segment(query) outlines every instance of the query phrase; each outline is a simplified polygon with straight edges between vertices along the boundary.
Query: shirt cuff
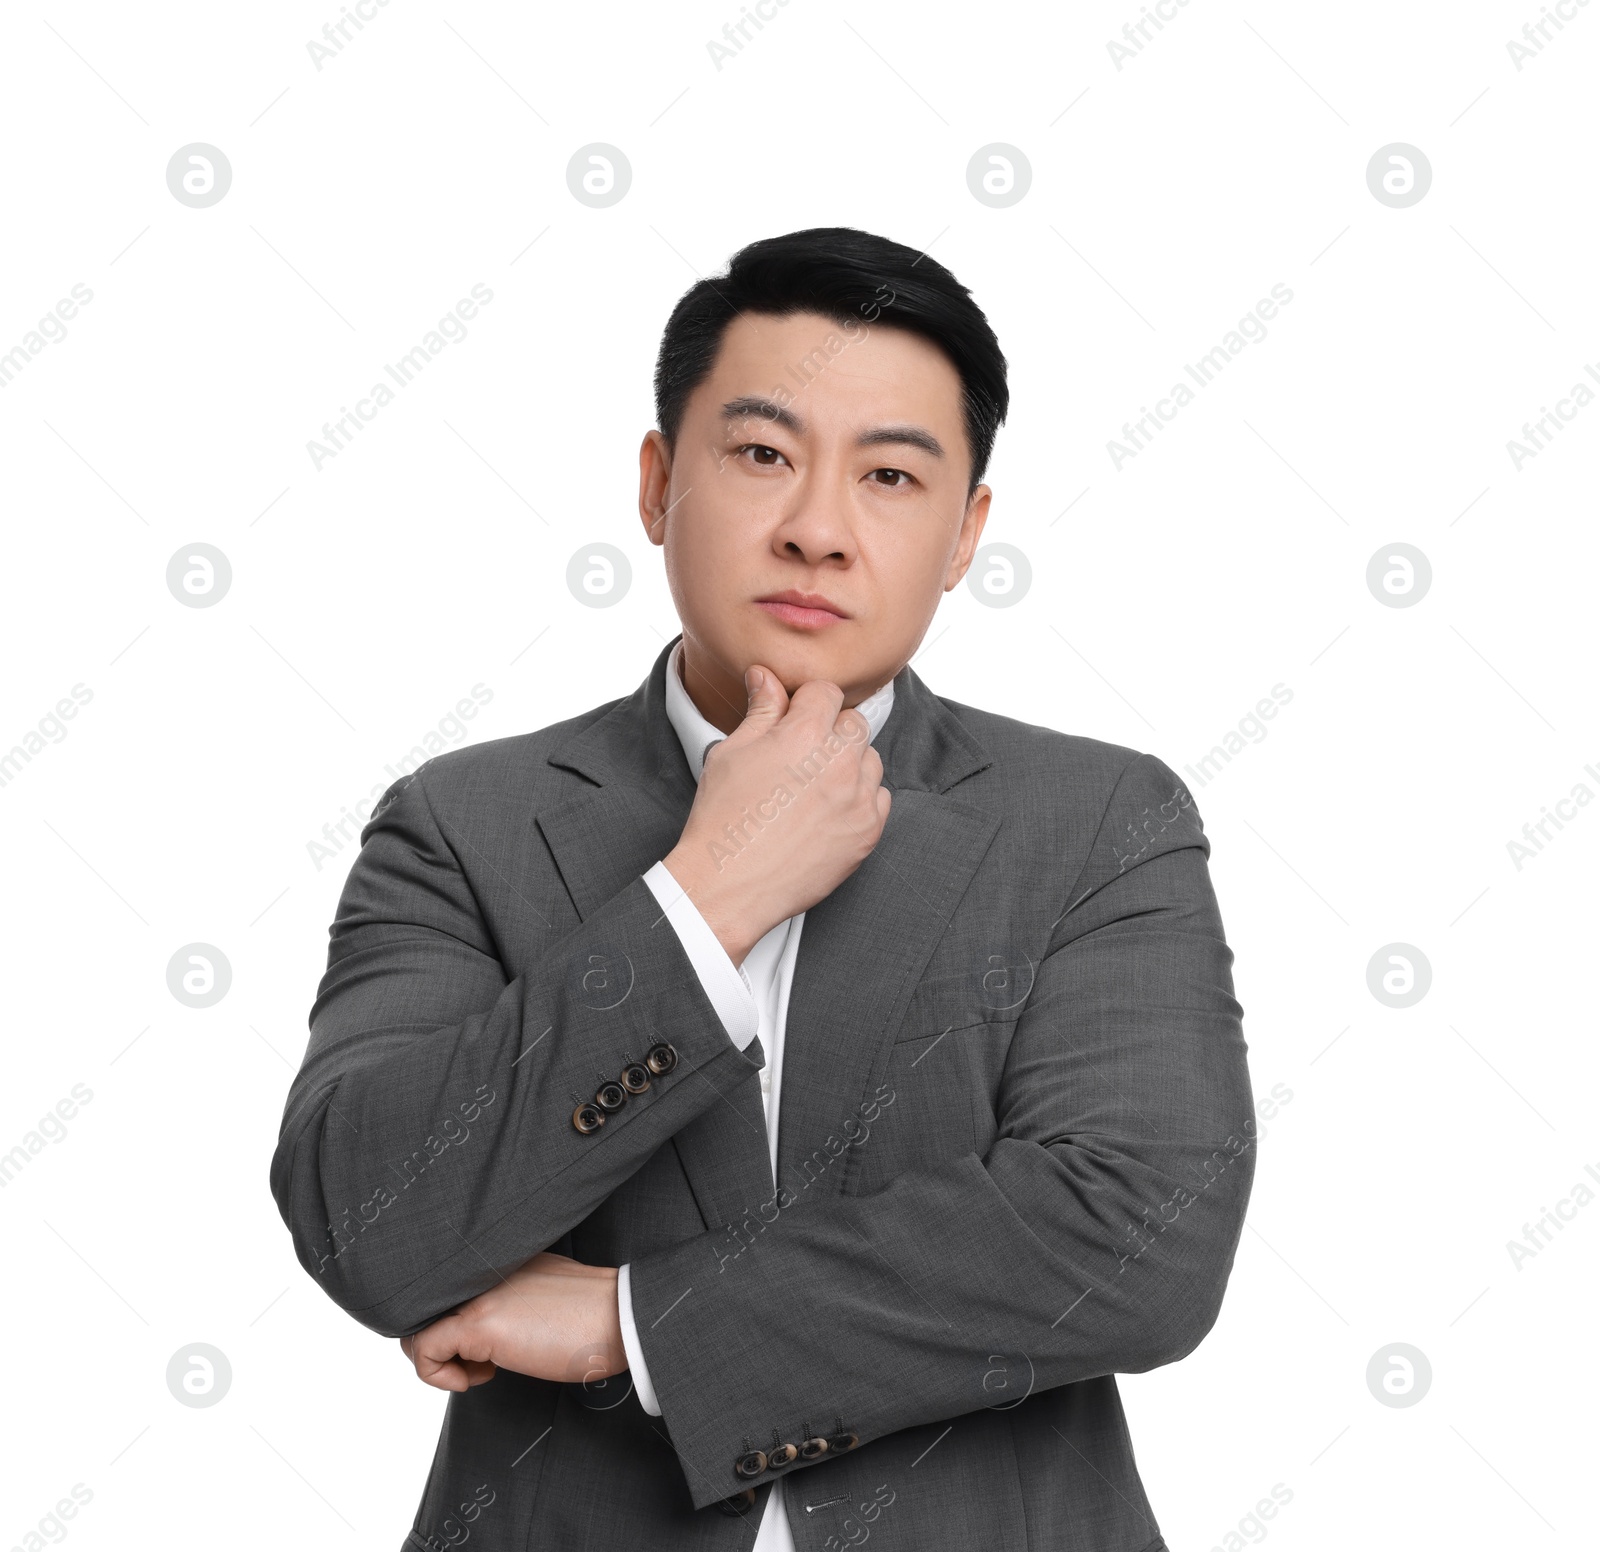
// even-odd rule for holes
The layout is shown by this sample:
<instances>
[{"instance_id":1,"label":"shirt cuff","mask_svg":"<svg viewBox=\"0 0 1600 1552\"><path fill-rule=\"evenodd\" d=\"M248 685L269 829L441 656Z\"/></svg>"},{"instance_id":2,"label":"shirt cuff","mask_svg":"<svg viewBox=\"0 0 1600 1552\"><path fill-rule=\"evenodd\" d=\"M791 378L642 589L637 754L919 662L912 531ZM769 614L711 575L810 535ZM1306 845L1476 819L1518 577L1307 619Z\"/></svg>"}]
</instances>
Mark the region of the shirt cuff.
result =
<instances>
[{"instance_id":1,"label":"shirt cuff","mask_svg":"<svg viewBox=\"0 0 1600 1552\"><path fill-rule=\"evenodd\" d=\"M707 922L663 862L658 862L642 877L669 918L707 996L733 1043L743 1051L757 1034L758 1018L753 989L742 967L736 967Z\"/></svg>"},{"instance_id":2,"label":"shirt cuff","mask_svg":"<svg viewBox=\"0 0 1600 1552\"><path fill-rule=\"evenodd\" d=\"M630 1266L625 1263L619 1269L617 1286L619 1323L624 1347L635 1392L644 1411L651 1416L662 1416L662 1410L650 1380L644 1357L639 1343L632 1312Z\"/></svg>"}]
</instances>

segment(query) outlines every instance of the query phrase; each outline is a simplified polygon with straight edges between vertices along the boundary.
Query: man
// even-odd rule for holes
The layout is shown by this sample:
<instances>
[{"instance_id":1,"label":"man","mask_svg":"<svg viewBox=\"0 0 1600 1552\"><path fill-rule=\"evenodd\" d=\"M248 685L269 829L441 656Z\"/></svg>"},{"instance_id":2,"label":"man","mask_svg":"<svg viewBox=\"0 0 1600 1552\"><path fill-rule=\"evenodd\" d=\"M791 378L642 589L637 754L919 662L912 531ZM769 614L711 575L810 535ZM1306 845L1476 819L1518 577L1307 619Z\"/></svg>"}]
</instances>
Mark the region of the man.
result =
<instances>
[{"instance_id":1,"label":"man","mask_svg":"<svg viewBox=\"0 0 1600 1552\"><path fill-rule=\"evenodd\" d=\"M1189 1353L1215 1322L1250 1191L1256 1138L1239 1014L1199 816L1184 785L1154 756L943 701L908 667L938 604L968 570L991 504L982 476L1007 404L1004 356L968 291L927 255L853 229L817 229L752 244L681 299L666 327L656 374L658 424L641 446L640 518L664 559L683 630L633 694L551 728L441 755L389 789L367 825L338 910L305 1061L289 1098L271 1182L303 1266L345 1310L400 1343L423 1380L451 1392L439 1447L407 1547L662 1549L1036 1548L1145 1552L1165 1545L1138 1475L1114 1380Z\"/></svg>"}]
</instances>

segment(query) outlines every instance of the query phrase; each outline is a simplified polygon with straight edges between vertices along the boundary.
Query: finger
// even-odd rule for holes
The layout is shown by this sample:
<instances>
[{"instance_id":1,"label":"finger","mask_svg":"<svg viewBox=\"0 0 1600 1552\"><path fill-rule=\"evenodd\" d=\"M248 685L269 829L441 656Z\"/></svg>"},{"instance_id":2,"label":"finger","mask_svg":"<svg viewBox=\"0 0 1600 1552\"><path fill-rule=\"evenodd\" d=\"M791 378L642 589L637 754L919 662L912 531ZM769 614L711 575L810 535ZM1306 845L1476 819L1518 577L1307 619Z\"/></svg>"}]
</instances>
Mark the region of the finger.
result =
<instances>
[{"instance_id":1,"label":"finger","mask_svg":"<svg viewBox=\"0 0 1600 1552\"><path fill-rule=\"evenodd\" d=\"M464 1367L453 1358L443 1360L422 1356L414 1352L411 1358L416 1376L425 1383L441 1389L454 1390L466 1388L466 1373Z\"/></svg>"},{"instance_id":2,"label":"finger","mask_svg":"<svg viewBox=\"0 0 1600 1552\"><path fill-rule=\"evenodd\" d=\"M465 1390L471 1382L468 1376L468 1364L488 1361L487 1338L461 1317L452 1315L443 1318L412 1337L412 1357L419 1379L444 1389Z\"/></svg>"},{"instance_id":3,"label":"finger","mask_svg":"<svg viewBox=\"0 0 1600 1552\"><path fill-rule=\"evenodd\" d=\"M762 734L783 718L789 708L789 697L777 674L763 665L753 664L746 670L747 704L744 718L730 737L740 743Z\"/></svg>"},{"instance_id":4,"label":"finger","mask_svg":"<svg viewBox=\"0 0 1600 1552\"><path fill-rule=\"evenodd\" d=\"M492 1380L497 1372L497 1366L491 1362L451 1360L431 1370L425 1375L419 1371L418 1377L432 1387L453 1392L460 1392Z\"/></svg>"},{"instance_id":5,"label":"finger","mask_svg":"<svg viewBox=\"0 0 1600 1552\"><path fill-rule=\"evenodd\" d=\"M865 716L855 708L844 708L839 711L834 722L834 732L847 743L856 744L866 743L870 737L871 727Z\"/></svg>"},{"instance_id":6,"label":"finger","mask_svg":"<svg viewBox=\"0 0 1600 1552\"><path fill-rule=\"evenodd\" d=\"M429 1366L425 1374L420 1364L416 1376L426 1386L432 1386L436 1390L466 1390L473 1386L467 1375L466 1364L451 1362Z\"/></svg>"},{"instance_id":7,"label":"finger","mask_svg":"<svg viewBox=\"0 0 1600 1552\"><path fill-rule=\"evenodd\" d=\"M842 706L843 692L839 686L827 680L812 680L801 684L790 698L790 716L797 713L820 722L823 727L833 728Z\"/></svg>"}]
</instances>

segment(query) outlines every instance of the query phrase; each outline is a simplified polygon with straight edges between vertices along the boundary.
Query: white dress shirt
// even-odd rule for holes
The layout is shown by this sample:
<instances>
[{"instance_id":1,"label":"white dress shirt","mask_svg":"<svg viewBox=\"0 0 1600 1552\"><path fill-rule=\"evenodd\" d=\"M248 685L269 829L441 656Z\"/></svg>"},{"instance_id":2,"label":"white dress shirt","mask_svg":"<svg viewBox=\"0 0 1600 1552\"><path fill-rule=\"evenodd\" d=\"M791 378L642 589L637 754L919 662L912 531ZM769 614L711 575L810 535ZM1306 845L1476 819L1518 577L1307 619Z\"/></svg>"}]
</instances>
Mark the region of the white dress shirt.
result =
<instances>
[{"instance_id":1,"label":"white dress shirt","mask_svg":"<svg viewBox=\"0 0 1600 1552\"><path fill-rule=\"evenodd\" d=\"M786 1014L805 912L798 913L772 928L753 946L742 967L736 967L711 928L662 862L656 863L643 877L672 923L708 997L733 1042L742 1050L759 1034L767 1058L760 1079L773 1175L776 1184L779 1107ZM666 667L666 711L682 745L691 772L698 785L708 749L725 736L702 716L684 688L681 666L683 643L677 642ZM658 1417L662 1411L649 1378L633 1318L629 1265L619 1268L618 1289L619 1321L633 1384L645 1412ZM774 1481L752 1552L796 1552L782 1501L783 1479ZM892 680L855 707L867 720L874 740L892 710L894 689Z\"/></svg>"}]
</instances>

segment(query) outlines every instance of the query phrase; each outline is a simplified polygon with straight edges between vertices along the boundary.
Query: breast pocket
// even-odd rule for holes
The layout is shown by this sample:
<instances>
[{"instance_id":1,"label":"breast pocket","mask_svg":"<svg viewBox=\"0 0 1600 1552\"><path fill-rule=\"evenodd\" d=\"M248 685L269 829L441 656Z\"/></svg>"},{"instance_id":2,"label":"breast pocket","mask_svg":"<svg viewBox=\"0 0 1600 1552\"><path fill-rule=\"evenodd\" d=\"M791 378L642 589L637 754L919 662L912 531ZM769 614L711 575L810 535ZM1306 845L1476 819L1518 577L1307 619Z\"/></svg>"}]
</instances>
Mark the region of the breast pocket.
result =
<instances>
[{"instance_id":1,"label":"breast pocket","mask_svg":"<svg viewBox=\"0 0 1600 1552\"><path fill-rule=\"evenodd\" d=\"M933 1167L967 1153L983 1154L995 1134L994 1099L1010 1042L1027 997L1018 978L978 974L941 975L918 985L896 1032L876 1098L882 1111L869 1146L864 1147L854 1189L863 1193L881 1188L902 1171Z\"/></svg>"},{"instance_id":2,"label":"breast pocket","mask_svg":"<svg viewBox=\"0 0 1600 1552\"><path fill-rule=\"evenodd\" d=\"M916 987L895 1037L896 1042L918 1040L944 1033L952 1034L985 1026L1010 1026L1019 1017L1032 989L1034 970L1025 960L1020 966L1007 963L1002 956L997 955L970 970L926 979Z\"/></svg>"}]
</instances>

